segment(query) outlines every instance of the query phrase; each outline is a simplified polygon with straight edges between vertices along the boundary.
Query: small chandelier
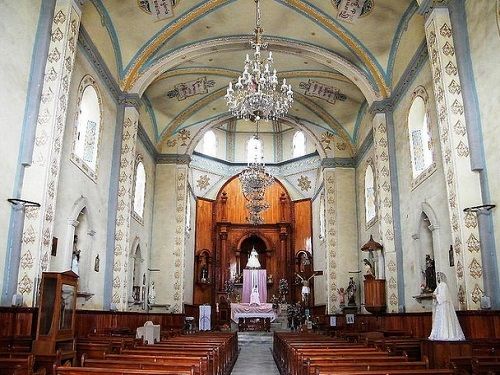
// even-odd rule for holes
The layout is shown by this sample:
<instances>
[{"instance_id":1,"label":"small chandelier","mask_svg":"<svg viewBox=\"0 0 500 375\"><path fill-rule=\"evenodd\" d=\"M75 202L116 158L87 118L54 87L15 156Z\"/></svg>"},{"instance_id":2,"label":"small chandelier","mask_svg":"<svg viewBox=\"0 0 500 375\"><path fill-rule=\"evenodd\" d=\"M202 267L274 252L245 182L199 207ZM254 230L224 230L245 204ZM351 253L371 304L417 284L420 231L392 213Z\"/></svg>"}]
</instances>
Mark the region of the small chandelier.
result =
<instances>
[{"instance_id":1,"label":"small chandelier","mask_svg":"<svg viewBox=\"0 0 500 375\"><path fill-rule=\"evenodd\" d=\"M261 16L260 11L259 0L254 0L256 4L256 26L254 31L255 39L250 43L254 51L254 55L252 60L246 55L244 71L233 88L232 81L229 84L225 98L230 111L234 116L240 119L248 119L254 121L262 119L266 121L281 118L286 115L293 102L293 92L290 85L287 85L284 78L281 85L278 89L279 84L276 72L276 69L272 69L273 59L271 51L265 61L261 55L261 49L267 49L267 43L262 43L262 36L263 30L260 25Z\"/></svg>"},{"instance_id":2,"label":"small chandelier","mask_svg":"<svg viewBox=\"0 0 500 375\"><path fill-rule=\"evenodd\" d=\"M249 215L246 220L255 225L263 224L263 219L260 214L271 206L264 199L265 190L274 183L274 178L267 170L262 160L263 159L262 155L255 154L255 157L253 161L248 163L247 168L240 173L239 177L242 188L243 194L247 200L246 208L248 209ZM258 120L256 123L256 133L253 138L255 140L259 140L258 132L259 126Z\"/></svg>"}]
</instances>

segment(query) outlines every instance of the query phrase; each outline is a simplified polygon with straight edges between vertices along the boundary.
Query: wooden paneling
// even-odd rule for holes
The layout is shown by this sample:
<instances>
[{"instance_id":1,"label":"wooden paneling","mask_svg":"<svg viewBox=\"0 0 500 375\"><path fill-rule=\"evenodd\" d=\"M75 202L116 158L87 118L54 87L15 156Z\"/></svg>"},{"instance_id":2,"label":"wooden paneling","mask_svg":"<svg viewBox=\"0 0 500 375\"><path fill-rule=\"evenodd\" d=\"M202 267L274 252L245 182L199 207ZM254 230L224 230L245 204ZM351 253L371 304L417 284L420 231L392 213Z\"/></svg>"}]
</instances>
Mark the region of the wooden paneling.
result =
<instances>
[{"instance_id":1,"label":"wooden paneling","mask_svg":"<svg viewBox=\"0 0 500 375\"><path fill-rule=\"evenodd\" d=\"M403 330L415 337L424 338L428 337L432 328L432 313L407 313L405 314L396 314L374 315L362 314L356 315L354 324L350 325L346 324L344 315L337 315L337 330L348 329L356 331L385 330ZM500 337L500 311L458 311L457 314L462 328L467 339L496 338ZM329 316L320 317L320 319L325 325L329 325Z\"/></svg>"},{"instance_id":2,"label":"wooden paneling","mask_svg":"<svg viewBox=\"0 0 500 375\"><path fill-rule=\"evenodd\" d=\"M311 241L312 235L312 211L311 200L303 200L299 201L293 202L294 206L294 215L295 219L294 228L294 254L301 250L306 250L306 244L307 240Z\"/></svg>"},{"instance_id":3,"label":"wooden paneling","mask_svg":"<svg viewBox=\"0 0 500 375\"><path fill-rule=\"evenodd\" d=\"M238 178L233 178L221 189L217 198L217 221L222 221L222 212L220 208L220 197L223 191L227 193L227 221L235 224L240 223L244 224L247 223L246 219L248 215L245 206L247 201L243 195L240 182ZM290 202L287 191L279 182L275 182L272 186L266 189L265 200L270 204L270 208L263 212L262 216L266 224L274 224L281 221L280 197L282 193L286 193L285 213L286 211L285 221L290 221Z\"/></svg>"},{"instance_id":4,"label":"wooden paneling","mask_svg":"<svg viewBox=\"0 0 500 375\"><path fill-rule=\"evenodd\" d=\"M196 205L196 243L195 248L197 253L204 249L207 249L213 252L213 208L214 202L202 199L198 199Z\"/></svg>"},{"instance_id":5,"label":"wooden paneling","mask_svg":"<svg viewBox=\"0 0 500 375\"><path fill-rule=\"evenodd\" d=\"M77 310L76 315L76 337L83 337L95 331L100 332L120 328L126 328L134 332L138 326L143 326L146 321L151 321L155 324L161 324L161 330L180 329L183 327L185 314L154 314L127 312L114 312L104 311L82 310Z\"/></svg>"},{"instance_id":6,"label":"wooden paneling","mask_svg":"<svg viewBox=\"0 0 500 375\"><path fill-rule=\"evenodd\" d=\"M30 336L34 337L36 333L37 315L37 308L31 308L5 307L0 307L0 337L25 336Z\"/></svg>"}]
</instances>

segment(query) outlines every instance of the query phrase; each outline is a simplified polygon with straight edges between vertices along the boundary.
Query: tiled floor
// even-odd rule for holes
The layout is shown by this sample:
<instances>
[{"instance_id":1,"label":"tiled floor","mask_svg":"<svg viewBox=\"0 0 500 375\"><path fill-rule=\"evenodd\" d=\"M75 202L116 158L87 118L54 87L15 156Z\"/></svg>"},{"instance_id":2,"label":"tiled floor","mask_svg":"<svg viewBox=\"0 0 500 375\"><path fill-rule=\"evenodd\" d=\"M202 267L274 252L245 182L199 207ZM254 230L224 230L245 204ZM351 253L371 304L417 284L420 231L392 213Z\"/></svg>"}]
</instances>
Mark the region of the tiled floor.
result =
<instances>
[{"instance_id":1,"label":"tiled floor","mask_svg":"<svg viewBox=\"0 0 500 375\"><path fill-rule=\"evenodd\" d=\"M231 374L234 375L280 375L271 353L272 345L272 333L254 332L246 332L244 333L238 333L238 339L240 348L240 352L238 358Z\"/></svg>"}]
</instances>

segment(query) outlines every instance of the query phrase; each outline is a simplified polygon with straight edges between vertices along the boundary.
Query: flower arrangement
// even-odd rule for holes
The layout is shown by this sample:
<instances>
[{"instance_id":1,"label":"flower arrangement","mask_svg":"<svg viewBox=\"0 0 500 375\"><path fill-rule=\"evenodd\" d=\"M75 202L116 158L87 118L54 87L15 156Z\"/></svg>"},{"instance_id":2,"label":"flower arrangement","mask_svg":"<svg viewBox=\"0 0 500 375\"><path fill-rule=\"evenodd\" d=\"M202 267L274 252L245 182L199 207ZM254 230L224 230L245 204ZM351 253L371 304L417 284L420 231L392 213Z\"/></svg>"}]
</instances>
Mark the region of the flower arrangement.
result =
<instances>
[{"instance_id":1,"label":"flower arrangement","mask_svg":"<svg viewBox=\"0 0 500 375\"><path fill-rule=\"evenodd\" d=\"M285 297L287 293L288 295L289 287L288 282L286 279L282 278L279 282L279 292L281 301L285 302Z\"/></svg>"},{"instance_id":2,"label":"flower arrangement","mask_svg":"<svg viewBox=\"0 0 500 375\"><path fill-rule=\"evenodd\" d=\"M233 294L234 290L234 282L231 280L226 280L224 283L224 291L228 296L229 297Z\"/></svg>"}]
</instances>

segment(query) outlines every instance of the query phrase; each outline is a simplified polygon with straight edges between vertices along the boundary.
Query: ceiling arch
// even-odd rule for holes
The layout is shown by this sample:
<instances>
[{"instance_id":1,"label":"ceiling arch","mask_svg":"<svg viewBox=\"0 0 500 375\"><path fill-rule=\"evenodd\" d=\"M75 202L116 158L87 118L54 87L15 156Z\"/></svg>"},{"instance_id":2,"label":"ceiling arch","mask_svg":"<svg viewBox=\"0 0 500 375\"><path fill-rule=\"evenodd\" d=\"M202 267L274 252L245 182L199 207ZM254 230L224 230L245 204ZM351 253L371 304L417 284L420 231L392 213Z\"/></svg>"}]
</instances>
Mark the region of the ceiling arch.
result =
<instances>
[{"instance_id":1,"label":"ceiling arch","mask_svg":"<svg viewBox=\"0 0 500 375\"><path fill-rule=\"evenodd\" d=\"M142 71L131 84L128 91L142 95L149 85L158 77L165 72L170 70L183 63L184 60L189 60L217 52L232 50L248 50L248 37L238 36L233 37L208 39L201 42L196 42L173 51L159 58L153 62ZM266 41L269 45L270 50L280 49L290 53L299 53L300 55L322 63L326 66L337 71L346 77L356 85L364 95L366 99L370 104L375 101L379 100L383 97L380 87L374 87L374 83L371 82L368 74L343 57L333 52L312 44L276 37L266 37Z\"/></svg>"}]
</instances>

